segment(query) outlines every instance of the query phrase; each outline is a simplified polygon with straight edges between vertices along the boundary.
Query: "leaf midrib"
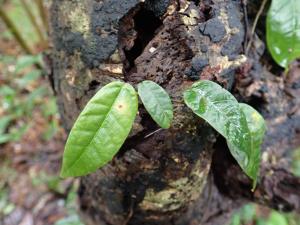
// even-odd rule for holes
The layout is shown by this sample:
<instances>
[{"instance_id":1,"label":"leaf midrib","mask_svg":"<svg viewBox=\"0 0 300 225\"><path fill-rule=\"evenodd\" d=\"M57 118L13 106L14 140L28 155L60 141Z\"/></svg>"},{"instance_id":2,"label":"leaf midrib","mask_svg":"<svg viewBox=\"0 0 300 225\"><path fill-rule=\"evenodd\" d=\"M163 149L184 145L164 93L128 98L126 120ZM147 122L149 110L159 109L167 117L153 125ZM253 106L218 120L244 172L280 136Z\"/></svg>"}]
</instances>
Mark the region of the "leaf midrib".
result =
<instances>
[{"instance_id":1,"label":"leaf midrib","mask_svg":"<svg viewBox=\"0 0 300 225\"><path fill-rule=\"evenodd\" d=\"M200 94L211 101L208 101L211 107L215 109L218 113L222 115L223 114L221 110L213 104L211 103L213 102L211 98L209 98L211 97L207 95L206 92L205 92L200 89L198 90L202 93ZM224 133L219 131L221 130L215 128L216 130L226 138L228 138L227 135L223 134ZM226 117L227 122L228 121L228 117L230 117L226 114L225 113ZM213 127L214 127L208 120L207 122ZM198 87L200 88L199 85Z\"/></svg>"},{"instance_id":2,"label":"leaf midrib","mask_svg":"<svg viewBox=\"0 0 300 225\"><path fill-rule=\"evenodd\" d=\"M161 107L162 111L163 112L167 111L166 110L165 106L160 104L160 101L155 100L158 99L157 96L156 90L159 88L155 89L157 88L153 89L152 88L153 94L152 96L150 93L150 97L154 99L156 103L156 105L158 105L160 110ZM151 88L150 88L148 90L151 94ZM163 91L162 94L164 94Z\"/></svg>"},{"instance_id":3,"label":"leaf midrib","mask_svg":"<svg viewBox=\"0 0 300 225\"><path fill-rule=\"evenodd\" d=\"M203 97L207 98L208 99L210 100L208 101L211 107L217 111L218 113L222 115L223 114L221 110L213 104L211 103L213 102L209 95L207 95L207 93L203 91L202 91L200 86L197 87L200 88L199 91ZM253 153L253 139L250 131L249 128L248 128L251 140L251 147L250 154L252 157ZM229 140L227 134L226 136L221 133L224 133L219 131L221 130L219 130L215 128L215 129L227 139ZM230 117L226 114L225 113L226 117L225 115L227 121L229 121ZM213 127L214 127L208 120L207 122ZM250 163L251 157L250 157L248 166ZM241 110L240 108L240 113L244 113ZM246 122L247 124L247 121Z\"/></svg>"}]
</instances>

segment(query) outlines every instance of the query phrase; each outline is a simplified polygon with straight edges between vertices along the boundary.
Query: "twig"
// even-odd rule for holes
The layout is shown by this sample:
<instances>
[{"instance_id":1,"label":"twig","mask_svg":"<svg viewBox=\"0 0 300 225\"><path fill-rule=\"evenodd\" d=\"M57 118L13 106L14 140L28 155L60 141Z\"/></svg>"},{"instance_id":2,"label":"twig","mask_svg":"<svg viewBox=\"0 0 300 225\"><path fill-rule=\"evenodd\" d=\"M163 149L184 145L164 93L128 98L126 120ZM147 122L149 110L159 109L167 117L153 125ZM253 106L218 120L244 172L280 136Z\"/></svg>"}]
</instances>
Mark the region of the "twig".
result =
<instances>
[{"instance_id":1,"label":"twig","mask_svg":"<svg viewBox=\"0 0 300 225\"><path fill-rule=\"evenodd\" d=\"M255 18L252 28L250 36L249 42L248 44L245 52L246 54L247 55L252 44L257 24L260 17L263 12L263 11L268 0L263 0L263 1Z\"/></svg>"},{"instance_id":2,"label":"twig","mask_svg":"<svg viewBox=\"0 0 300 225\"><path fill-rule=\"evenodd\" d=\"M41 42L42 42L43 46L46 42L44 38L43 33L38 24L36 20L27 3L26 0L21 0L21 3L29 18L39 37Z\"/></svg>"},{"instance_id":3,"label":"twig","mask_svg":"<svg viewBox=\"0 0 300 225\"><path fill-rule=\"evenodd\" d=\"M241 3L242 1L242 6L244 15L245 31L245 35L243 49L244 47L244 52L246 52L248 37L249 29L248 31L249 23L248 19L247 4L247 0L242 0Z\"/></svg>"},{"instance_id":4,"label":"twig","mask_svg":"<svg viewBox=\"0 0 300 225\"><path fill-rule=\"evenodd\" d=\"M13 36L14 36L16 40L24 51L28 54L33 54L33 52L30 48L28 44L26 42L21 35L21 34L13 22L8 16L5 11L2 7L1 5L0 7L0 17L3 21L7 27L11 32Z\"/></svg>"},{"instance_id":5,"label":"twig","mask_svg":"<svg viewBox=\"0 0 300 225\"><path fill-rule=\"evenodd\" d=\"M147 138L158 132L162 130L162 128L158 129L145 136L144 138Z\"/></svg>"}]
</instances>

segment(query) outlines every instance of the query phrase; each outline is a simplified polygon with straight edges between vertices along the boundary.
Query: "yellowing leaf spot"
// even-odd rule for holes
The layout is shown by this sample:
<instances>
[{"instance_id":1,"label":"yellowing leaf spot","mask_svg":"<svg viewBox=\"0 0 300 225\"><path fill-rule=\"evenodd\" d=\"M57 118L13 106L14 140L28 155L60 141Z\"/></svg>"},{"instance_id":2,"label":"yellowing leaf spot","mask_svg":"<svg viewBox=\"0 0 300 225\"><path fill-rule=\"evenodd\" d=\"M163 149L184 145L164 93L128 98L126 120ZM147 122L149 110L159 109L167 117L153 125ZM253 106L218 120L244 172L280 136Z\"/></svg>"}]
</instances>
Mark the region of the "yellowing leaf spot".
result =
<instances>
[{"instance_id":1,"label":"yellowing leaf spot","mask_svg":"<svg viewBox=\"0 0 300 225\"><path fill-rule=\"evenodd\" d=\"M128 111L128 104L124 103L120 103L118 104L117 104L116 108L119 113L122 114L126 114Z\"/></svg>"},{"instance_id":2,"label":"yellowing leaf spot","mask_svg":"<svg viewBox=\"0 0 300 225\"><path fill-rule=\"evenodd\" d=\"M251 115L253 120L257 123L260 121L260 116L257 112L253 112L252 115Z\"/></svg>"}]
</instances>

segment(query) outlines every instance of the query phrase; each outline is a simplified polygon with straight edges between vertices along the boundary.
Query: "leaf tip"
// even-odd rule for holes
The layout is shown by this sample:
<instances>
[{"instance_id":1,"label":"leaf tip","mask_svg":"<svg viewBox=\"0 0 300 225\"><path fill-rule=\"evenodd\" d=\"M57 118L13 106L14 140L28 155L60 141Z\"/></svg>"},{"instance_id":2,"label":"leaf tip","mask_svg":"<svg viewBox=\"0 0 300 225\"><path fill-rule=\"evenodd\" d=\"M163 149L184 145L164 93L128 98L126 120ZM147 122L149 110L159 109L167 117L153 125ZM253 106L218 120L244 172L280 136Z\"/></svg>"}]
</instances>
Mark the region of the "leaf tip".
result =
<instances>
[{"instance_id":1,"label":"leaf tip","mask_svg":"<svg viewBox=\"0 0 300 225\"><path fill-rule=\"evenodd\" d=\"M60 178L67 178L72 176L69 172L68 168L66 168L66 166L64 162L64 161L63 159L62 167L60 171L60 175L59 173Z\"/></svg>"},{"instance_id":2,"label":"leaf tip","mask_svg":"<svg viewBox=\"0 0 300 225\"><path fill-rule=\"evenodd\" d=\"M65 178L69 177L68 176L63 169L60 171L60 173L59 177L64 179Z\"/></svg>"}]
</instances>

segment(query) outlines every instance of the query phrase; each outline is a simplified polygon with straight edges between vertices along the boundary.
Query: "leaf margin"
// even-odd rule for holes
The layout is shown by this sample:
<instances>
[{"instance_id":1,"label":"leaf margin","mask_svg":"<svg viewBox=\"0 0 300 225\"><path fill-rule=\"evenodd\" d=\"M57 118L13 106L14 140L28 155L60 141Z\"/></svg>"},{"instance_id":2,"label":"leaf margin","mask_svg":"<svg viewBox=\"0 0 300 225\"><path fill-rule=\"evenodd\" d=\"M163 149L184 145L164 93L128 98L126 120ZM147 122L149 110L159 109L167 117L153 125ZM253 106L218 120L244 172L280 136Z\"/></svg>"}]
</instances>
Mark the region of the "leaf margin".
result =
<instances>
[{"instance_id":1,"label":"leaf margin","mask_svg":"<svg viewBox=\"0 0 300 225\"><path fill-rule=\"evenodd\" d=\"M146 80L144 81L139 83L138 86L138 94L145 108L152 118L161 128L166 129L170 128L174 115L173 109L173 105L169 94L165 91L166 90L156 83L150 80ZM149 99L151 97L156 100L156 106L163 111L161 115L156 115L158 114L153 112L153 107L155 106L150 106ZM157 101L157 95L151 95L147 96L146 92L152 92L150 91L154 92L157 91L161 93L155 93L161 95L160 98L163 96L164 103L160 101Z\"/></svg>"}]
</instances>

